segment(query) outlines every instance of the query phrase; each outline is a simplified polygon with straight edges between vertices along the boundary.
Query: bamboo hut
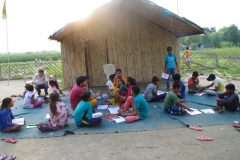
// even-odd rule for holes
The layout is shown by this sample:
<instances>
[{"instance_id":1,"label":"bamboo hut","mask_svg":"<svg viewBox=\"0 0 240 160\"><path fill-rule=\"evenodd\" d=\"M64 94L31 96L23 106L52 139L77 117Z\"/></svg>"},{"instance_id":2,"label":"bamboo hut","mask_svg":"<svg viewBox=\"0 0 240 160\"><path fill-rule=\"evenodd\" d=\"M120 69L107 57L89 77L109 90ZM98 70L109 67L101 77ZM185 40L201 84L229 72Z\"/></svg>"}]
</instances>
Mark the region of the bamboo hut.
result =
<instances>
[{"instance_id":1,"label":"bamboo hut","mask_svg":"<svg viewBox=\"0 0 240 160\"><path fill-rule=\"evenodd\" d=\"M140 82L148 82L153 76L158 75L164 71L164 57L166 54L166 48L171 45L174 53L179 55L179 37L204 33L203 29L194 23L169 11L166 9L148 0L112 0L112 1L96 9L88 18L70 23L69 23L49 37L50 40L56 40L61 42L61 49L63 76L65 88L71 87L76 83L75 81L76 77L88 74L91 78L91 86L105 86L105 77L103 73L103 64L114 64L116 68L121 68L124 75L131 76Z\"/></svg>"}]
</instances>

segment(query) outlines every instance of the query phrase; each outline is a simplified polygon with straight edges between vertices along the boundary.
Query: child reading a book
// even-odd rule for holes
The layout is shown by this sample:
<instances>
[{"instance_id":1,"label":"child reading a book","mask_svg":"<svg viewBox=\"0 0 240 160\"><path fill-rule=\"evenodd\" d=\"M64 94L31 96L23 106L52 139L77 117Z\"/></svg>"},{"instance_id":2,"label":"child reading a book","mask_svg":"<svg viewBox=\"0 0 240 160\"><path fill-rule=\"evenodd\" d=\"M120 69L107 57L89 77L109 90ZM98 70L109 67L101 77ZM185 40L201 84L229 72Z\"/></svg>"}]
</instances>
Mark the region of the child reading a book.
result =
<instances>
[{"instance_id":1,"label":"child reading a book","mask_svg":"<svg viewBox=\"0 0 240 160\"><path fill-rule=\"evenodd\" d=\"M178 82L174 82L173 85L173 90L169 92L164 100L164 111L169 114L177 115L186 114L186 113L185 109L189 111L193 111L193 110L189 108L182 104L188 101L186 101L178 99L177 94L180 92L181 88L181 84Z\"/></svg>"},{"instance_id":2,"label":"child reading a book","mask_svg":"<svg viewBox=\"0 0 240 160\"><path fill-rule=\"evenodd\" d=\"M10 98L4 98L2 101L0 113L0 128L1 132L9 132L18 131L21 127L20 125L12 123L12 119L14 119L11 109L12 106L13 108L14 103L12 99Z\"/></svg>"},{"instance_id":3,"label":"child reading a book","mask_svg":"<svg viewBox=\"0 0 240 160\"><path fill-rule=\"evenodd\" d=\"M198 80L199 73L196 71L194 71L191 78L188 79L188 89L189 93L200 93L205 89L209 87L211 86L200 87L198 86L199 84L199 78Z\"/></svg>"},{"instance_id":4,"label":"child reading a book","mask_svg":"<svg viewBox=\"0 0 240 160\"><path fill-rule=\"evenodd\" d=\"M35 94L33 93L34 89L33 85L29 85L27 88L28 91L26 93L24 99L23 107L26 108L35 108L41 106L44 102L44 100L36 100L35 98Z\"/></svg>"},{"instance_id":5,"label":"child reading a book","mask_svg":"<svg viewBox=\"0 0 240 160\"><path fill-rule=\"evenodd\" d=\"M179 82L181 86L181 90L180 91L177 95L177 97L181 99L184 98L185 98L185 88L186 90L185 84L179 79L181 79L181 75L177 73L177 75L176 73L173 77L173 81L175 82Z\"/></svg>"},{"instance_id":6,"label":"child reading a book","mask_svg":"<svg viewBox=\"0 0 240 160\"><path fill-rule=\"evenodd\" d=\"M226 110L231 111L236 111L236 110L239 106L239 98L237 94L235 92L235 86L233 84L229 84L225 86L226 92L221 94L218 94L216 99L217 103L217 107L214 108L214 109L219 111L219 113L223 113L223 108L224 106Z\"/></svg>"},{"instance_id":7,"label":"child reading a book","mask_svg":"<svg viewBox=\"0 0 240 160\"><path fill-rule=\"evenodd\" d=\"M129 113L124 112L120 110L119 109L118 114L122 116L126 116L125 121L128 123L142 119L140 120L142 120L146 118L148 114L148 104L146 100L140 95L140 88L137 86L132 86L132 88L131 93L134 98L134 108L133 112Z\"/></svg>"},{"instance_id":8,"label":"child reading a book","mask_svg":"<svg viewBox=\"0 0 240 160\"><path fill-rule=\"evenodd\" d=\"M145 97L148 102L163 102L164 98L166 97L166 93L165 93L158 95L157 96L157 92L159 89L159 78L156 76L155 75L152 79L152 83L148 84L147 88L146 86Z\"/></svg>"},{"instance_id":9,"label":"child reading a book","mask_svg":"<svg viewBox=\"0 0 240 160\"><path fill-rule=\"evenodd\" d=\"M91 98L91 92L84 92L81 96L82 101L78 104L74 112L74 118L76 125L83 127L91 127L96 126L101 124L102 120L100 117L96 118L94 118L92 117L92 113L96 112L92 109L92 106L90 102Z\"/></svg>"},{"instance_id":10,"label":"child reading a book","mask_svg":"<svg viewBox=\"0 0 240 160\"><path fill-rule=\"evenodd\" d=\"M58 130L63 128L67 125L68 121L68 118L73 118L72 114L69 111L69 110L65 104L61 101L59 101L60 96L59 95L57 92L52 92L54 93L51 93L49 98L50 98L49 106L50 108L50 117L48 121L46 122L42 122L38 124L38 129L42 131L47 131Z\"/></svg>"}]
</instances>

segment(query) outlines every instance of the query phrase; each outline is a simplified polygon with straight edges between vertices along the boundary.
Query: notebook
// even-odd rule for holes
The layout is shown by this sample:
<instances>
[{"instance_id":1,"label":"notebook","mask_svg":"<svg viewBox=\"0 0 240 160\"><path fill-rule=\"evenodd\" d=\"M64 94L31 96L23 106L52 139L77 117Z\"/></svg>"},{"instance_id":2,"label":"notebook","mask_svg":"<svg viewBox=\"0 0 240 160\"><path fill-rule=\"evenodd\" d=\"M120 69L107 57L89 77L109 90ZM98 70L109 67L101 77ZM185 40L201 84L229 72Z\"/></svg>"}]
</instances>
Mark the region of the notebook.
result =
<instances>
[{"instance_id":1,"label":"notebook","mask_svg":"<svg viewBox=\"0 0 240 160\"><path fill-rule=\"evenodd\" d=\"M165 79L168 79L169 77L169 75L164 73L162 73L161 77Z\"/></svg>"},{"instance_id":2,"label":"notebook","mask_svg":"<svg viewBox=\"0 0 240 160\"><path fill-rule=\"evenodd\" d=\"M199 111L203 112L205 114L215 114L215 112L211 109L204 109Z\"/></svg>"},{"instance_id":3,"label":"notebook","mask_svg":"<svg viewBox=\"0 0 240 160\"><path fill-rule=\"evenodd\" d=\"M20 125L24 125L24 118L15 118L17 119L12 119L12 123L14 123Z\"/></svg>"}]
</instances>

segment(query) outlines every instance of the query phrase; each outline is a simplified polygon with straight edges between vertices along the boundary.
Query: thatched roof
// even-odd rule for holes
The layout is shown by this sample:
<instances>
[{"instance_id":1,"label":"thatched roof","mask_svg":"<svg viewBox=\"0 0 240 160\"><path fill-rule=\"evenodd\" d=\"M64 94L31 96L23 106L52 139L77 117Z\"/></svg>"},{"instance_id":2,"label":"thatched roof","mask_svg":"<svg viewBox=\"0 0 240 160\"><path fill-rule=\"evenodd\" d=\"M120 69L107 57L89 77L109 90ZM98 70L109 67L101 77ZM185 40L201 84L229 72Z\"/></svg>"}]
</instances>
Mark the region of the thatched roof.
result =
<instances>
[{"instance_id":1,"label":"thatched roof","mask_svg":"<svg viewBox=\"0 0 240 160\"><path fill-rule=\"evenodd\" d=\"M203 28L202 28L196 24L189 20L183 17L181 17L158 5L154 3L149 0L112 0L112 1L100 7L94 11L91 15L92 16L97 16L107 14L112 11L113 11L118 8L124 8L135 14L136 14L145 19L159 26L160 27L165 29L172 33L177 37L199 34L203 34L204 32ZM49 39L54 40L60 41L63 37L78 29L80 26L84 26L84 25L88 20L88 18L84 20L81 20L66 24L64 27L55 32L51 35L50 34Z\"/></svg>"}]
</instances>

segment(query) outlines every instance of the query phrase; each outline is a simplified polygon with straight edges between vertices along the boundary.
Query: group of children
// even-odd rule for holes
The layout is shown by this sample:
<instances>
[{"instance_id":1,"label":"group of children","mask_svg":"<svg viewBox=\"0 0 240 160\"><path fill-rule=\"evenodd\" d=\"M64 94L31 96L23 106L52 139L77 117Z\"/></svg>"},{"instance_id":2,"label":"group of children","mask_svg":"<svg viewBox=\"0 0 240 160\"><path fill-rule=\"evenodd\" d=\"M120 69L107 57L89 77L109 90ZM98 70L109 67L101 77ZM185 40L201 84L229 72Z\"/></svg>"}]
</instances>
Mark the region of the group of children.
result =
<instances>
[{"instance_id":1,"label":"group of children","mask_svg":"<svg viewBox=\"0 0 240 160\"><path fill-rule=\"evenodd\" d=\"M175 68L174 61L177 67L176 55L173 54L171 47L167 47L168 54L165 58L166 73L171 74L174 82L172 86L172 90L170 90L170 78L167 79L167 92L158 94L160 85L159 83L160 79L156 76L152 77L152 82L147 85L144 95L140 95L140 87L136 85L136 80L131 77L125 77L122 73L121 69L116 69L115 74L110 75L107 84L106 82L108 97L104 100L110 105L119 105L118 115L124 116L127 123L145 119L148 114L148 102L164 102L164 111L169 114L181 115L186 113L186 110L193 111L183 104L189 101L184 100L186 91L186 87L181 80L181 75L177 73L175 75ZM101 125L102 121L100 117L96 118L91 115L95 112L93 108L97 103L97 99L100 95L100 90L94 94L89 88L90 78L89 76L81 76L76 78L76 83L73 87L70 94L70 106L74 112L72 116L67 107L61 100L60 95L61 91L55 81L50 81L49 83L53 90L49 97L45 97L45 100L49 103L50 113L50 117L48 121L39 123L38 126L39 130L43 131L56 130L60 129L66 126L69 118L74 118L76 125L84 127L91 127ZM199 86L198 72L193 72L192 77L189 78L187 87L188 87L188 94L196 93L200 93L205 90L207 94L216 96L217 105L214 109L219 111L219 113L223 113L223 106L226 110L235 111L239 106L239 100L238 96L235 92L235 87L232 83L225 86L226 91L224 91L224 82L213 74L210 74L207 80L213 82L206 86ZM5 98L2 103L0 117L0 130L4 132L17 131L21 126L12 123L13 116L11 110L14 103L11 98ZM34 108L42 105L45 102L42 100L37 100L36 96L33 94L34 89L33 85L26 85L26 90L23 95L24 101L23 108Z\"/></svg>"}]
</instances>

